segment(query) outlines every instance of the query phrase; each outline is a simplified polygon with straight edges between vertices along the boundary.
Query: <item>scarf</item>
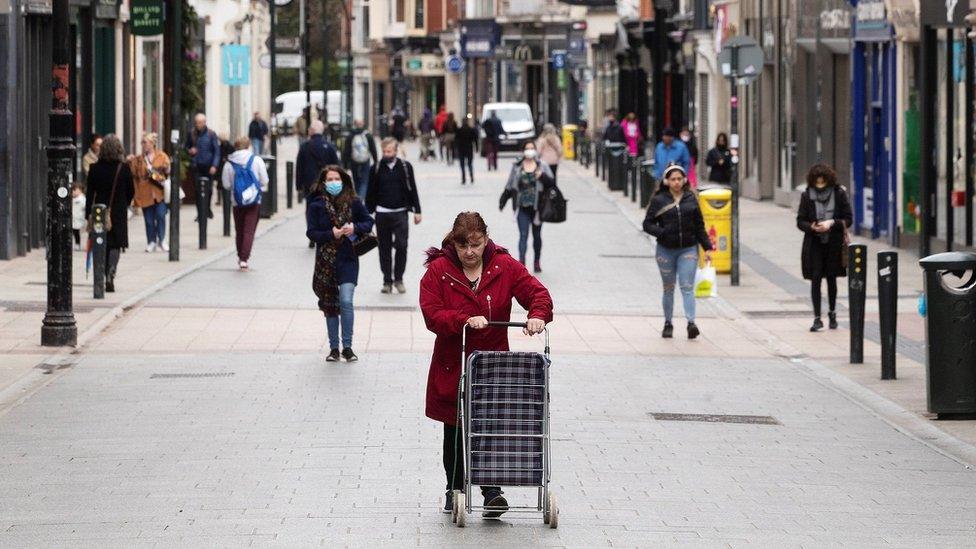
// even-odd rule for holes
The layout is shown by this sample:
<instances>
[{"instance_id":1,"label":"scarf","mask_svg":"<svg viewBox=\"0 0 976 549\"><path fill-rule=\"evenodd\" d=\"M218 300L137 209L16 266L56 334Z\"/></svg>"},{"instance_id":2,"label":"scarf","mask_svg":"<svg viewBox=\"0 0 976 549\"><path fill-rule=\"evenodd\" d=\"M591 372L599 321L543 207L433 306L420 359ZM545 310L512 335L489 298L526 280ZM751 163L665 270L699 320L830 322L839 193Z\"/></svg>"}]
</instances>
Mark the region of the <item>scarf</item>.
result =
<instances>
[{"instance_id":1,"label":"scarf","mask_svg":"<svg viewBox=\"0 0 976 549\"><path fill-rule=\"evenodd\" d=\"M833 187L829 186L822 189L811 188L809 193L810 197L814 202L816 210L817 221L822 221L834 219L835 209L835 195ZM827 243L829 239L829 233L819 233L819 238L822 243Z\"/></svg>"},{"instance_id":2,"label":"scarf","mask_svg":"<svg viewBox=\"0 0 976 549\"><path fill-rule=\"evenodd\" d=\"M347 238L343 237L324 244L319 244L316 248L316 259L313 274L313 290L318 299L318 305L325 317L334 317L339 316L339 297L338 284L336 276L336 258L338 249ZM350 204L345 200L339 205L335 204L329 197L325 197L324 202L326 210L329 215L334 227L339 228L352 220Z\"/></svg>"}]
</instances>

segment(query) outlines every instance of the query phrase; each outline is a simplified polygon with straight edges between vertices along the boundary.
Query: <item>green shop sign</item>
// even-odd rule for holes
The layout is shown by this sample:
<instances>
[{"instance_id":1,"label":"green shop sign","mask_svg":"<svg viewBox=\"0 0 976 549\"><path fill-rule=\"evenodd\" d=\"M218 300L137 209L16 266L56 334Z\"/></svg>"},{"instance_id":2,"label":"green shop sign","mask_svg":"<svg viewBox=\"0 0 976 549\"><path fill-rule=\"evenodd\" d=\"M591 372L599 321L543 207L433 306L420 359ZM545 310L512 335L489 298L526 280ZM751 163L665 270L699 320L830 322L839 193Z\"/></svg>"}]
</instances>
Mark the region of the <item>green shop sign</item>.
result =
<instances>
[{"instance_id":1,"label":"green shop sign","mask_svg":"<svg viewBox=\"0 0 976 549\"><path fill-rule=\"evenodd\" d=\"M164 8L162 0L131 0L130 20L129 23L132 34L142 36L153 36L162 34L164 29Z\"/></svg>"}]
</instances>

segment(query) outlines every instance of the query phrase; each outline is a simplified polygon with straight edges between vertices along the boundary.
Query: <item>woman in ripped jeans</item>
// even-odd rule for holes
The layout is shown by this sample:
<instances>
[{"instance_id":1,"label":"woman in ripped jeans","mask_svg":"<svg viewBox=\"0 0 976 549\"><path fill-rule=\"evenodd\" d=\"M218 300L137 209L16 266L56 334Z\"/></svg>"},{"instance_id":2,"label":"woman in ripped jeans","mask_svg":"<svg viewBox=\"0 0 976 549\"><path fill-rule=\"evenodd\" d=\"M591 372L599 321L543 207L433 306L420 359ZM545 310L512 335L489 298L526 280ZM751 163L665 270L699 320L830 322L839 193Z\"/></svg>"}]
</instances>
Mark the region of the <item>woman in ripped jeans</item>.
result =
<instances>
[{"instance_id":1,"label":"woman in ripped jeans","mask_svg":"<svg viewBox=\"0 0 976 549\"><path fill-rule=\"evenodd\" d=\"M684 168L673 163L664 170L661 185L651 200L643 225L643 230L657 238L656 257L663 283L663 305L665 320L662 337L667 338L673 337L672 319L674 303L674 292L676 280L681 291L684 311L688 322L687 331L689 339L694 339L701 333L695 322L694 278L699 258L698 245L703 248L708 259L713 246L706 232L703 217L699 207L697 197L690 187Z\"/></svg>"}]
</instances>

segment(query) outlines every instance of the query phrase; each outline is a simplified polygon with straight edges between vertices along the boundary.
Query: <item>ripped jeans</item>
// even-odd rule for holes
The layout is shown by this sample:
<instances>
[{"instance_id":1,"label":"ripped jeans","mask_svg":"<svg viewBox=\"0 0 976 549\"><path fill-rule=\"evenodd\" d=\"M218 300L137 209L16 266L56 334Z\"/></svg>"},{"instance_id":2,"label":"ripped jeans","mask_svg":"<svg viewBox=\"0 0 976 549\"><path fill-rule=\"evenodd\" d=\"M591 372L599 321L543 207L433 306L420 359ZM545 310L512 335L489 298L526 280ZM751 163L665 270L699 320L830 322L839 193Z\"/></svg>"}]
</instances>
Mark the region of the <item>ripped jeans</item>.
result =
<instances>
[{"instance_id":1,"label":"ripped jeans","mask_svg":"<svg viewBox=\"0 0 976 549\"><path fill-rule=\"evenodd\" d=\"M673 315L674 301L674 294L676 279L680 288L685 315L689 323L693 323L695 319L694 279L698 263L698 245L682 248L668 248L658 245L656 251L656 257L663 284L663 291L662 304L666 323L670 323Z\"/></svg>"}]
</instances>

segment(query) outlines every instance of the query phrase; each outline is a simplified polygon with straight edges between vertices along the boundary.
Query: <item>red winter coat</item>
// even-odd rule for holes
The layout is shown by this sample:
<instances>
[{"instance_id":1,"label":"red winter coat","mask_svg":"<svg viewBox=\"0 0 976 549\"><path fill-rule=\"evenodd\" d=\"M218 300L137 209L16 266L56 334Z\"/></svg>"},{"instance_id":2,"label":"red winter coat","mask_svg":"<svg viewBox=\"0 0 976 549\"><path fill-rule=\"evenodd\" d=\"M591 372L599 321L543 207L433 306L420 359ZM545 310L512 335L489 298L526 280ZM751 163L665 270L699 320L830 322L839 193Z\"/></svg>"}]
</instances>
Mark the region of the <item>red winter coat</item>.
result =
<instances>
[{"instance_id":1,"label":"red winter coat","mask_svg":"<svg viewBox=\"0 0 976 549\"><path fill-rule=\"evenodd\" d=\"M482 279L476 292L471 290L453 246L449 244L440 249L432 248L428 250L427 272L421 280L420 304L427 328L436 335L428 379L426 398L426 414L429 418L453 425L457 425L458 387L461 371L461 333L468 318L482 315L490 321L510 321L513 297L528 311L528 317L551 322L553 315L553 301L547 289L504 249L489 241L482 256L484 266ZM490 327L482 330L469 330L466 351L509 351L508 328Z\"/></svg>"},{"instance_id":2,"label":"red winter coat","mask_svg":"<svg viewBox=\"0 0 976 549\"><path fill-rule=\"evenodd\" d=\"M441 134L443 130L443 126L448 116L447 110L442 107L439 111L435 118L434 123L434 128L437 135Z\"/></svg>"}]
</instances>

